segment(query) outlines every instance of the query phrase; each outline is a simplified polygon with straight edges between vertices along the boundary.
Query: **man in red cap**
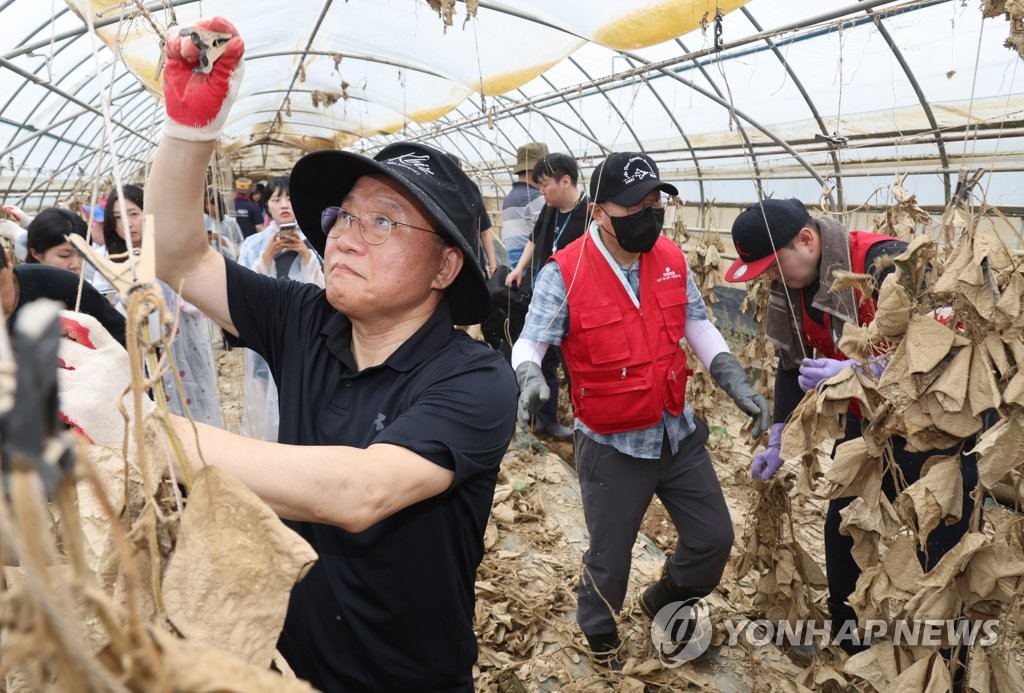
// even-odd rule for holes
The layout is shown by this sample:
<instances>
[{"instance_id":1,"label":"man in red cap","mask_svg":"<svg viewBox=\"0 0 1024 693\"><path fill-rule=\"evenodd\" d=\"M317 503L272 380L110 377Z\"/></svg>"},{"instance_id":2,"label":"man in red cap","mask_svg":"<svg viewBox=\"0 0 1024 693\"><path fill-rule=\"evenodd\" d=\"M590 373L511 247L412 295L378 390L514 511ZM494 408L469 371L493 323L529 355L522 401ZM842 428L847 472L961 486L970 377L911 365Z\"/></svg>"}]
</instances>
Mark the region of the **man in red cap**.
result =
<instances>
[{"instance_id":1,"label":"man in red cap","mask_svg":"<svg viewBox=\"0 0 1024 693\"><path fill-rule=\"evenodd\" d=\"M771 281L766 333L779 350L774 415L767 448L753 456L751 474L755 479L770 480L783 464L780 453L784 424L806 392L848 367L867 368L878 378L885 363L861 364L846 357L837 347L845 324L865 326L873 319L877 295L863 298L852 288L835 291L833 285L838 272L870 273L879 287L892 265L882 269L878 260L903 253L908 244L892 237L861 231L850 231L829 217L813 218L799 199L767 199L746 209L736 218L731 231L738 258L724 274L728 282L749 282L766 275ZM856 615L847 602L862 571L852 556L853 538L840 533L841 512L854 498L832 499L826 514L824 535L832 634L851 634L856 626ZM967 530L974 505L969 492L977 483L976 456L963 454L963 509L957 524L941 524L928 536L927 553L920 556L923 566L930 570ZM928 457L957 454L960 448L943 451L908 452L904 438L892 437L893 457L907 485L917 480ZM859 409L850 408L844 438L836 444L861 436ZM883 472L883 489L891 500L897 495L893 473ZM849 654L864 648L850 636L836 639ZM810 358L815 350L823 356Z\"/></svg>"},{"instance_id":2,"label":"man in red cap","mask_svg":"<svg viewBox=\"0 0 1024 693\"><path fill-rule=\"evenodd\" d=\"M661 578L642 593L639 604L647 615L655 620L663 609L690 606L716 589L732 547L733 526L706 444L709 429L685 402L687 363L681 344L684 338L717 382L754 421L752 433L756 439L769 425L768 402L752 388L746 374L705 312L705 305L680 248L662 234L665 212L662 194L678 195L676 187L660 179L656 162L642 153L614 153L594 169L590 186L592 223L582 236L554 254L538 274L524 329L513 348L512 363L520 384L519 422L524 425L551 394L540 369L548 347L560 345L570 373L575 421L575 455L589 540L578 585L577 621L598 661L616 667L620 642L615 619L626 595L633 547L645 513L655 493L661 498L678 531L677 549L667 558Z\"/></svg>"}]
</instances>

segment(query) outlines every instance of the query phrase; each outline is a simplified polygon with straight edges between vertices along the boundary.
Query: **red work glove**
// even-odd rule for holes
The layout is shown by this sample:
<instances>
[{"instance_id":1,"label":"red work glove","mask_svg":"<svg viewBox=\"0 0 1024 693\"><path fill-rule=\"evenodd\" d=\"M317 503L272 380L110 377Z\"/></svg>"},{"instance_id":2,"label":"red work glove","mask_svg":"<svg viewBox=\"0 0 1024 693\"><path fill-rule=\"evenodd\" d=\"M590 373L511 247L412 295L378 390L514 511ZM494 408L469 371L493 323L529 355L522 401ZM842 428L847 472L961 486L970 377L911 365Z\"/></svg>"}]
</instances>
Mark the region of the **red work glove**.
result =
<instances>
[{"instance_id":1,"label":"red work glove","mask_svg":"<svg viewBox=\"0 0 1024 693\"><path fill-rule=\"evenodd\" d=\"M62 337L58 353L58 381L61 419L72 426L93 443L105 445L119 445L123 442L127 423L117 407L117 402L122 401L130 417L134 414L130 389L131 376L128 353L91 315L61 310L61 327ZM143 414L148 415L156 407L148 397L142 397Z\"/></svg>"},{"instance_id":2,"label":"red work glove","mask_svg":"<svg viewBox=\"0 0 1024 693\"><path fill-rule=\"evenodd\" d=\"M196 142L216 140L220 135L244 74L244 44L234 26L224 18L216 17L198 22L195 28L204 31L232 34L225 50L213 64L212 69L208 74L198 74L192 69L199 65L199 49L189 36L181 36L179 27L171 26L166 41L167 59L163 74L163 87L167 117L164 126L164 134L169 137Z\"/></svg>"}]
</instances>

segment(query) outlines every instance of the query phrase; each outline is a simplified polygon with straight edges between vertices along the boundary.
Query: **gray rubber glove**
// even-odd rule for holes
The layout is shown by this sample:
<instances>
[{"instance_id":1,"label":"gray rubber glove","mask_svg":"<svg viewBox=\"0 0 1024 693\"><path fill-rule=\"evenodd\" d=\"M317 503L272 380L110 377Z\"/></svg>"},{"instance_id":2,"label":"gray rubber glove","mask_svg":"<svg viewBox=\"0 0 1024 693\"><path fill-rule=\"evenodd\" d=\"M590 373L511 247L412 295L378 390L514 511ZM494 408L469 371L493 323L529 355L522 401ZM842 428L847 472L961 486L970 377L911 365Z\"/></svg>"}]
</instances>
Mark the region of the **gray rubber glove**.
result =
<instances>
[{"instance_id":1,"label":"gray rubber glove","mask_svg":"<svg viewBox=\"0 0 1024 693\"><path fill-rule=\"evenodd\" d=\"M550 396L550 389L544 379L539 365L529 360L520 364L515 371L520 390L517 419L524 429L528 428L530 421L543 404L547 402Z\"/></svg>"},{"instance_id":2,"label":"gray rubber glove","mask_svg":"<svg viewBox=\"0 0 1024 693\"><path fill-rule=\"evenodd\" d=\"M752 387L747 375L734 355L729 352L722 352L715 356L709 367L710 374L714 380L734 401L740 409L751 416L754 420L751 432L752 437L757 439L770 427L771 416L767 400Z\"/></svg>"}]
</instances>

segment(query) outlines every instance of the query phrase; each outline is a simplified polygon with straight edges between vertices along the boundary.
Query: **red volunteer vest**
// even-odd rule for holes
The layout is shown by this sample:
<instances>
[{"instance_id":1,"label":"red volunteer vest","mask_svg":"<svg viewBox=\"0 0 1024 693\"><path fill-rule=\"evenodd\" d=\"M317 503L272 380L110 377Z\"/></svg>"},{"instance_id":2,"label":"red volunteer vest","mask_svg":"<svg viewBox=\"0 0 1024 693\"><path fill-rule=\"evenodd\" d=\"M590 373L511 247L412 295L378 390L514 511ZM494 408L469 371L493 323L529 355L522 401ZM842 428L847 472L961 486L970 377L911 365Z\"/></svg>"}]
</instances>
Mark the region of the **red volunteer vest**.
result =
<instances>
[{"instance_id":1,"label":"red volunteer vest","mask_svg":"<svg viewBox=\"0 0 1024 693\"><path fill-rule=\"evenodd\" d=\"M687 294L685 258L679 248L665 236L660 237L651 251L640 255L640 310L636 308L620 282L619 273L608 264L588 233L551 257L558 265L566 287L570 322L568 331L561 344L564 357L571 373L574 414L591 430L604 434L647 428L659 422L665 409L677 417L684 408L687 375L685 354L678 344L685 331Z\"/></svg>"},{"instance_id":2,"label":"red volunteer vest","mask_svg":"<svg viewBox=\"0 0 1024 693\"><path fill-rule=\"evenodd\" d=\"M804 300L801 295L802 326L806 343L823 354L827 358L844 360L848 357L839 350L832 335L831 324L831 314L823 312L824 325L819 324L808 314ZM855 273L864 273L866 269L866 255L870 247L880 242L890 240L899 240L893 237L879 235L861 231L850 231L851 270ZM858 304L858 325L867 326L873 319L877 305L876 299L870 296L866 300L862 300L863 296L859 290L854 290ZM849 413L859 418L862 414L857 401L850 401Z\"/></svg>"},{"instance_id":3,"label":"red volunteer vest","mask_svg":"<svg viewBox=\"0 0 1024 693\"><path fill-rule=\"evenodd\" d=\"M809 316L802 295L801 298L802 324L805 342L828 358L843 360L847 358L837 347L831 331L831 316L828 312L823 313L824 325L819 324ZM854 273L865 273L865 268L866 255L870 247L880 242L899 239L861 231L852 231L850 234L851 268ZM858 304L858 325L867 326L873 319L877 304L873 296L864 301L861 291L855 291Z\"/></svg>"}]
</instances>

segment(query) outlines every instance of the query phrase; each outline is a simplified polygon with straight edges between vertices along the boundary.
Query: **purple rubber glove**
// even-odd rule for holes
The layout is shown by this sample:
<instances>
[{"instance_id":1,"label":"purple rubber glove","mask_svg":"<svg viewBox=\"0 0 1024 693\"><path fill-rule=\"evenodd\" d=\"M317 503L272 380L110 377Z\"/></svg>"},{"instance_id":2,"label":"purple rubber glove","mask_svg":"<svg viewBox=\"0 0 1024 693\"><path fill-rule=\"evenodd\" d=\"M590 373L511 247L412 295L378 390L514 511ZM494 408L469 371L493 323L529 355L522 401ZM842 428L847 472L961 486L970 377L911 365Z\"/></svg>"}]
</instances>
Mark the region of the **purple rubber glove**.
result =
<instances>
[{"instance_id":1,"label":"purple rubber glove","mask_svg":"<svg viewBox=\"0 0 1024 693\"><path fill-rule=\"evenodd\" d=\"M854 359L838 360L825 358L817 359L804 358L799 369L798 384L805 392L815 388L823 381L833 377L842 371L845 367L850 366L862 373L870 373L876 381L880 377L887 364L887 359L876 357L870 360L866 370L860 362Z\"/></svg>"},{"instance_id":2,"label":"purple rubber glove","mask_svg":"<svg viewBox=\"0 0 1024 693\"><path fill-rule=\"evenodd\" d=\"M858 363L854 359L839 360L827 358L814 359L804 358L801 363L799 370L798 385L806 392L815 389L822 381L832 378L847 367Z\"/></svg>"},{"instance_id":3,"label":"purple rubber glove","mask_svg":"<svg viewBox=\"0 0 1024 693\"><path fill-rule=\"evenodd\" d=\"M782 465L783 460L780 455L781 447L781 437L785 424L781 422L771 425L768 445L766 449L754 455L752 459L751 474L754 479L769 480L778 470Z\"/></svg>"}]
</instances>

